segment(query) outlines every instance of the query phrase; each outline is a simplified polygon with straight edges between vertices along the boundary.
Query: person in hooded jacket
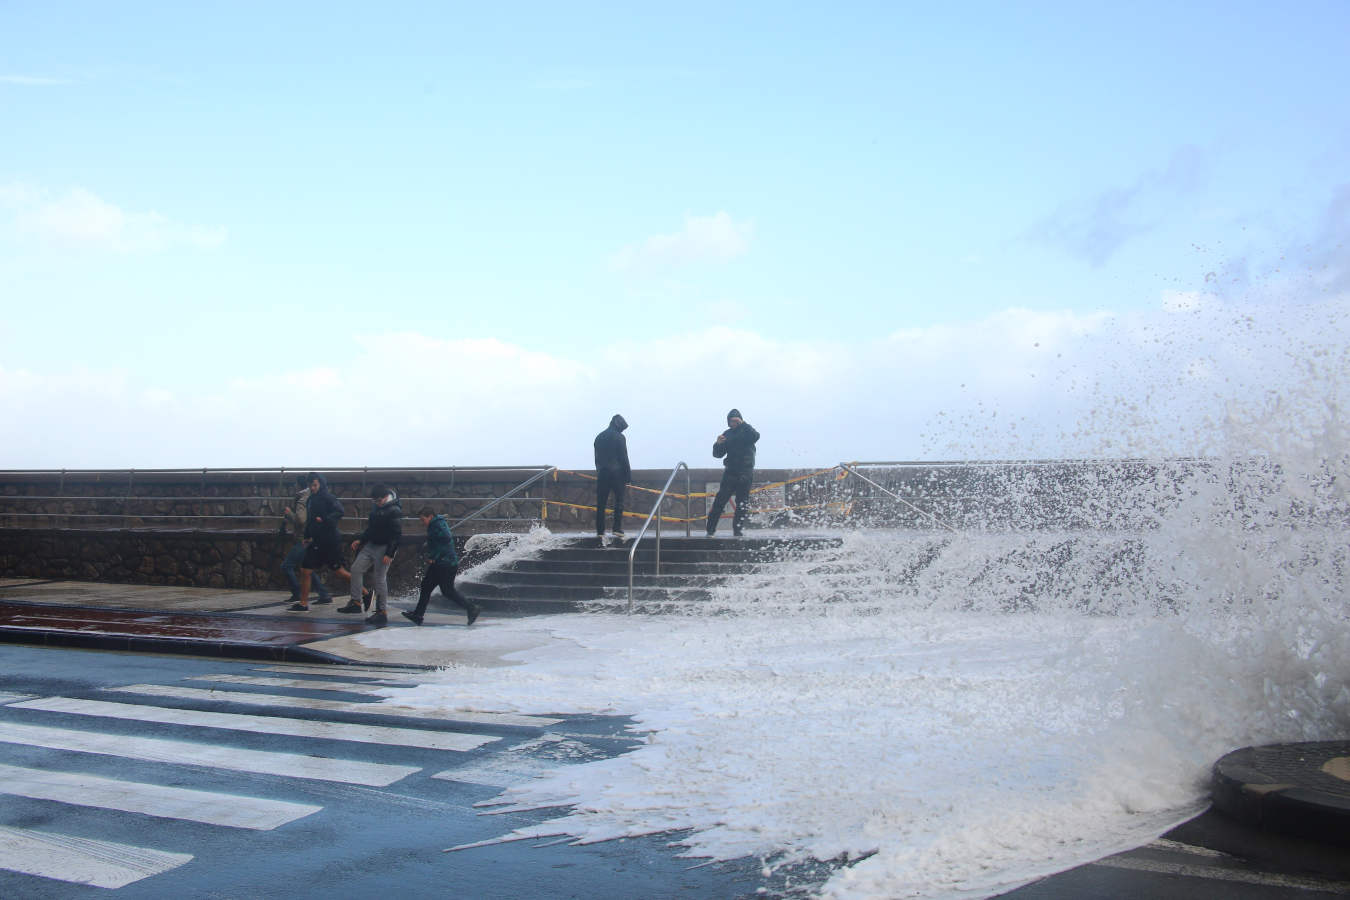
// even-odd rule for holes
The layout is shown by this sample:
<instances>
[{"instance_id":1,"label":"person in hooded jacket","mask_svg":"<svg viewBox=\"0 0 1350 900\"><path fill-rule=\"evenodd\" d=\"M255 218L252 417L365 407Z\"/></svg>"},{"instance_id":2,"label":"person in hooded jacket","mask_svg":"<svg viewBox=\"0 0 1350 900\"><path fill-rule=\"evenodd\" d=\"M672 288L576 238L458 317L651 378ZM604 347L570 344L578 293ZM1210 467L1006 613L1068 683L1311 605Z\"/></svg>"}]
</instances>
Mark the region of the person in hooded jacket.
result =
<instances>
[{"instance_id":1,"label":"person in hooded jacket","mask_svg":"<svg viewBox=\"0 0 1350 900\"><path fill-rule=\"evenodd\" d=\"M606 506L609 496L613 495L613 536L620 541L625 537L622 522L626 487L631 479L631 470L624 432L628 424L621 415L615 413L606 429L596 436L594 443L595 470L597 479L596 520L597 538L603 542L605 533L605 518Z\"/></svg>"},{"instance_id":2,"label":"person in hooded jacket","mask_svg":"<svg viewBox=\"0 0 1350 900\"><path fill-rule=\"evenodd\" d=\"M723 459L724 475L707 518L706 533L708 537L713 537L727 501L734 493L733 535L740 537L743 533L744 523L749 510L749 500L755 464L756 444L761 434L744 421L739 410L734 408L727 413L728 428L716 439L712 451L714 457Z\"/></svg>"},{"instance_id":3,"label":"person in hooded jacket","mask_svg":"<svg viewBox=\"0 0 1350 900\"><path fill-rule=\"evenodd\" d=\"M307 477L311 492L306 502L305 549L301 564L300 599L288 609L306 612L309 608L309 593L314 570L327 567L349 579L351 574L344 566L338 523L345 512L340 500L330 490L325 475L311 472ZM330 596L326 601L322 597L318 602L332 602Z\"/></svg>"},{"instance_id":4,"label":"person in hooded jacket","mask_svg":"<svg viewBox=\"0 0 1350 900\"><path fill-rule=\"evenodd\" d=\"M423 507L418 514L426 530L423 552L429 562L421 583L418 603L415 609L402 611L402 615L420 627L423 623L425 613L433 590L439 586L444 598L452 601L465 609L467 616L467 625L473 625L480 613L479 606L462 595L454 586L459 560L452 529L444 516L436 514L431 507Z\"/></svg>"},{"instance_id":5,"label":"person in hooded jacket","mask_svg":"<svg viewBox=\"0 0 1350 900\"><path fill-rule=\"evenodd\" d=\"M281 531L282 536L293 535L294 543L282 562L281 568L291 589L290 602L299 602L301 590L298 570L302 563L306 546L304 535L307 518L308 499L310 494L309 480L304 476L297 476L297 490L292 506L285 507ZM332 599L322 581L316 574L311 574L311 584L318 589L319 597L315 600L316 604L331 603Z\"/></svg>"},{"instance_id":6,"label":"person in hooded jacket","mask_svg":"<svg viewBox=\"0 0 1350 900\"><path fill-rule=\"evenodd\" d=\"M337 611L343 613L360 613L370 601L362 599L365 572L373 568L373 592L377 610L365 619L365 623L377 626L387 625L388 569L398 549L402 536L402 510L396 491L384 485L377 485L371 492L371 499L375 504L368 517L367 527L350 546L357 555L351 568L351 587L349 603Z\"/></svg>"}]
</instances>

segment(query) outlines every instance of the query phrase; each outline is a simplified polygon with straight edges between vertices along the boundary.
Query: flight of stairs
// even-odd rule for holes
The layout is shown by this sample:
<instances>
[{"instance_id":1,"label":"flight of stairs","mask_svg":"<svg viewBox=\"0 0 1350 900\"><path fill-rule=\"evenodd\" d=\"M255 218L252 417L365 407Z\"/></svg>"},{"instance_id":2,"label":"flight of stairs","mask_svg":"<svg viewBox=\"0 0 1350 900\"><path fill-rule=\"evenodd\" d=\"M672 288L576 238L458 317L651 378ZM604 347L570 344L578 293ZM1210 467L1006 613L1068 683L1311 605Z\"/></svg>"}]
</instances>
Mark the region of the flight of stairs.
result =
<instances>
[{"instance_id":1,"label":"flight of stairs","mask_svg":"<svg viewBox=\"0 0 1350 900\"><path fill-rule=\"evenodd\" d=\"M626 609L628 600L628 557L632 542L600 548L594 536L565 538L526 557L514 557L500 564L490 561L462 573L455 583L460 592L490 612L511 614L554 613L590 609ZM660 575L654 575L655 541L650 535L642 541L634 560L634 607L648 612L670 603L690 603L708 599L710 587L759 571L806 551L840 545L837 537L800 537L692 538L662 536Z\"/></svg>"}]
</instances>

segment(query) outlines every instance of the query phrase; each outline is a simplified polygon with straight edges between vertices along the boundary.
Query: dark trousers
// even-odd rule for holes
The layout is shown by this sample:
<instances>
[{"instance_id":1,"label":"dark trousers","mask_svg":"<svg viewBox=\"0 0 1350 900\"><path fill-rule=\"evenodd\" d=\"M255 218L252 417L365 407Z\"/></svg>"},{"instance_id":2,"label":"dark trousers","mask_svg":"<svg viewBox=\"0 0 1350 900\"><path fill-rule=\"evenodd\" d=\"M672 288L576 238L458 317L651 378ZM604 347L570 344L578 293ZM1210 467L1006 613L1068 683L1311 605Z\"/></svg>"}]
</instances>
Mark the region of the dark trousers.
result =
<instances>
[{"instance_id":1,"label":"dark trousers","mask_svg":"<svg viewBox=\"0 0 1350 900\"><path fill-rule=\"evenodd\" d=\"M727 502L734 494L735 506L733 517L733 534L741 535L749 508L749 499L753 476L753 472L734 474L727 471L722 480L707 519L707 534L714 534Z\"/></svg>"},{"instance_id":2,"label":"dark trousers","mask_svg":"<svg viewBox=\"0 0 1350 900\"><path fill-rule=\"evenodd\" d=\"M457 565L447 563L433 562L426 571L421 581L419 598L414 614L419 619L424 616L431 594L435 588L439 587L444 598L451 600L467 611L473 608L473 604L461 595L454 586L454 579L457 574Z\"/></svg>"},{"instance_id":3,"label":"dark trousers","mask_svg":"<svg viewBox=\"0 0 1350 900\"><path fill-rule=\"evenodd\" d=\"M290 550L284 560L281 567L293 594L297 599L302 591L296 570L301 566L305 552L305 544L300 540ZM319 574L316 570L311 576L312 584L317 590L318 596L321 601L326 601L330 594L319 578Z\"/></svg>"},{"instance_id":4,"label":"dark trousers","mask_svg":"<svg viewBox=\"0 0 1350 900\"><path fill-rule=\"evenodd\" d=\"M596 528L597 535L603 535L605 531L605 513L608 496L613 493L613 532L623 531L623 516L626 487L625 483L620 475L602 470L597 473Z\"/></svg>"}]
</instances>

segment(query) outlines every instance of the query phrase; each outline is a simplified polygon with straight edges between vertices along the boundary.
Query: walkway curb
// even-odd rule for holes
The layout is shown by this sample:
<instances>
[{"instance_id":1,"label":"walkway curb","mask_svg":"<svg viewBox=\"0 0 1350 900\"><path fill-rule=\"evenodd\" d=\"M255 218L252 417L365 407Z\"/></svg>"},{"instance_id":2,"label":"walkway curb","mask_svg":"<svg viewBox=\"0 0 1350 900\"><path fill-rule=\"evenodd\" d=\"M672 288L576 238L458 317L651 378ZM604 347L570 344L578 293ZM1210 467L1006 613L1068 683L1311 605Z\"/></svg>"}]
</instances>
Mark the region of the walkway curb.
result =
<instances>
[{"instance_id":1,"label":"walkway curb","mask_svg":"<svg viewBox=\"0 0 1350 900\"><path fill-rule=\"evenodd\" d=\"M322 663L336 665L373 665L368 661L352 659L305 645L366 631L363 625L286 617L208 612L181 613L152 610L78 608L0 600L0 643L19 643L40 646L190 655L283 662ZM424 668L404 663L373 663L390 668Z\"/></svg>"},{"instance_id":2,"label":"walkway curb","mask_svg":"<svg viewBox=\"0 0 1350 900\"><path fill-rule=\"evenodd\" d=\"M1229 753L1216 763L1213 770L1213 806L1232 818L1264 830L1284 833L1323 843L1350 846L1350 741L1329 741L1248 747Z\"/></svg>"}]
</instances>

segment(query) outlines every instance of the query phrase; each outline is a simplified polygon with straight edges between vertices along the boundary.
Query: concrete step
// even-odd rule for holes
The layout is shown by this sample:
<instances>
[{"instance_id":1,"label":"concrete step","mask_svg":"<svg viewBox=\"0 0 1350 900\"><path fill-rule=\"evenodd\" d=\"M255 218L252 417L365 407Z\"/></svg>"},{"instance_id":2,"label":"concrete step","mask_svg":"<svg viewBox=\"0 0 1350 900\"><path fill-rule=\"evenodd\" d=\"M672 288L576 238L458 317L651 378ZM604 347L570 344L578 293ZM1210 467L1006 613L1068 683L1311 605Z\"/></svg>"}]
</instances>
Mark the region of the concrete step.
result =
<instances>
[{"instance_id":1,"label":"concrete step","mask_svg":"<svg viewBox=\"0 0 1350 900\"><path fill-rule=\"evenodd\" d=\"M517 559L494 571L532 572L566 574L628 574L628 560L624 557L616 560L592 561L562 558L540 559ZM663 552L661 560L661 575L719 575L736 574L755 570L761 563L699 562L673 562ZM635 561L635 574L651 573L655 563L650 557Z\"/></svg>"},{"instance_id":2,"label":"concrete step","mask_svg":"<svg viewBox=\"0 0 1350 900\"><path fill-rule=\"evenodd\" d=\"M628 572L624 569L604 572L525 572L510 570L499 570L486 573L473 581L500 585L534 585L563 587L608 586L626 586L628 582ZM679 586L715 582L731 576L721 574L667 573L664 567L661 575L639 572L634 573L634 584L657 586ZM467 579L459 579L456 584L464 584ZM739 570L736 574L743 574L745 570Z\"/></svg>"}]
</instances>

